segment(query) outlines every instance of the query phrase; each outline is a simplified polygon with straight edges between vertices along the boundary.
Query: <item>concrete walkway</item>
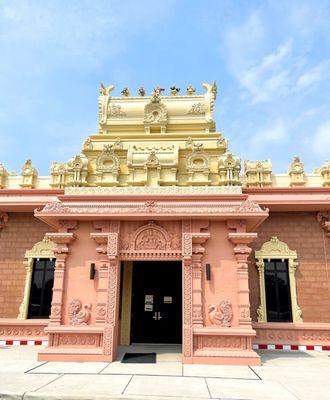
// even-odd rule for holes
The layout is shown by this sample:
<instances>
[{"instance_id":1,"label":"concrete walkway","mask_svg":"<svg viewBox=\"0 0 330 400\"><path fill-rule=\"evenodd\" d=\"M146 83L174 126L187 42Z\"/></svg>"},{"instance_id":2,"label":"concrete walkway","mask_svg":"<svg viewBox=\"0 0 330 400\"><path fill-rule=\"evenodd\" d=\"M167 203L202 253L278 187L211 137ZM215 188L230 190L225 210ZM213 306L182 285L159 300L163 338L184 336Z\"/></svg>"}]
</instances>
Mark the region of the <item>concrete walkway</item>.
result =
<instances>
[{"instance_id":1,"label":"concrete walkway","mask_svg":"<svg viewBox=\"0 0 330 400\"><path fill-rule=\"evenodd\" d=\"M183 365L180 361L180 352L177 348L163 347L157 349L157 364L123 364L118 361L111 363L83 363L39 362L35 361L37 352L40 347L0 347L0 399L133 399L168 400L181 399L190 400L194 399L295 400L330 400L330 352L306 352L260 351L263 365L258 367L195 365ZM122 348L120 357L126 349Z\"/></svg>"}]
</instances>

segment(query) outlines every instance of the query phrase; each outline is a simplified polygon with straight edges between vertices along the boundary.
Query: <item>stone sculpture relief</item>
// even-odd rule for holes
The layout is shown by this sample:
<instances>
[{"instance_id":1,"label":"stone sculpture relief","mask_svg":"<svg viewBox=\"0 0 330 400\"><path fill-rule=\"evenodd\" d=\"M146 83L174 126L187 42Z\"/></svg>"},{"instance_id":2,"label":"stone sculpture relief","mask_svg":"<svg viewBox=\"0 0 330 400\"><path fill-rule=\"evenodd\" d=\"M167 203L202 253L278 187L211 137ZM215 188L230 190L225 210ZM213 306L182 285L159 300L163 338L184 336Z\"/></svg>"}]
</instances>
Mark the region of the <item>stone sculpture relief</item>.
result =
<instances>
[{"instance_id":1,"label":"stone sculpture relief","mask_svg":"<svg viewBox=\"0 0 330 400\"><path fill-rule=\"evenodd\" d=\"M89 302L83 305L82 304L81 300L77 298L74 298L70 303L69 308L69 312L70 324L73 325L87 325L90 319L92 306Z\"/></svg>"},{"instance_id":2,"label":"stone sculpture relief","mask_svg":"<svg viewBox=\"0 0 330 400\"><path fill-rule=\"evenodd\" d=\"M215 305L210 305L208 309L209 317L209 319L212 325L217 326L226 327L230 327L233 316L232 306L230 302L226 300L222 300L217 308Z\"/></svg>"}]
</instances>

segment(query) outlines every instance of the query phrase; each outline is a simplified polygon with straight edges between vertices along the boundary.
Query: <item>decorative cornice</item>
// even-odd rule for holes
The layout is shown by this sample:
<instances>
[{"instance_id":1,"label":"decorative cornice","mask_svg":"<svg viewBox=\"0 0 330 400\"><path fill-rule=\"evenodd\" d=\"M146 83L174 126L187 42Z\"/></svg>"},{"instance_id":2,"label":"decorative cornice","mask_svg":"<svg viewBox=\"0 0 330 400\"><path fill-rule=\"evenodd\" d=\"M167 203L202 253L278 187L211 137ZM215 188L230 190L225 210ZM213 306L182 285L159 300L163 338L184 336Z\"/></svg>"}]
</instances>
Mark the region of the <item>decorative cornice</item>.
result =
<instances>
[{"instance_id":1,"label":"decorative cornice","mask_svg":"<svg viewBox=\"0 0 330 400\"><path fill-rule=\"evenodd\" d=\"M162 215L190 215L199 216L234 215L239 217L245 215L261 215L268 212L262 209L258 204L249 200L242 202L226 202L222 201L186 202L148 201L125 202L121 201L115 202L65 202L56 202L47 204L43 209L35 212L36 216L41 216L86 215L84 216L93 215L114 216L123 215L130 215L134 214L139 216L146 215L150 216L151 214Z\"/></svg>"},{"instance_id":2,"label":"decorative cornice","mask_svg":"<svg viewBox=\"0 0 330 400\"><path fill-rule=\"evenodd\" d=\"M96 195L94 196L103 195L109 196L124 195L174 195L197 194L195 195L204 194L241 194L243 189L239 186L188 186L184 187L176 186L145 186L141 187L137 186L130 186L126 187L69 187L65 188L65 195Z\"/></svg>"}]
</instances>

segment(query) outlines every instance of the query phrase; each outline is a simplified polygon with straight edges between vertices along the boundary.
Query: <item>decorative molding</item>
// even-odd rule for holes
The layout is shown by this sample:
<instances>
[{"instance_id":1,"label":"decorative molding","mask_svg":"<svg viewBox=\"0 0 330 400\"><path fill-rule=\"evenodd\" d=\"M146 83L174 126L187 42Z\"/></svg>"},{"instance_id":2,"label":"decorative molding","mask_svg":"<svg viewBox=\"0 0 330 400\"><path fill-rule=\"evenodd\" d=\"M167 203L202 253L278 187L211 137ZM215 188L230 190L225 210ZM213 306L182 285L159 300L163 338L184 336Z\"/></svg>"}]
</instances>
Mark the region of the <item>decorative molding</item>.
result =
<instances>
[{"instance_id":1,"label":"decorative molding","mask_svg":"<svg viewBox=\"0 0 330 400\"><path fill-rule=\"evenodd\" d=\"M209 319L212 325L224 327L230 327L233 316L232 306L230 302L226 300L222 300L217 308L215 305L210 305L208 308Z\"/></svg>"},{"instance_id":2,"label":"decorative molding","mask_svg":"<svg viewBox=\"0 0 330 400\"><path fill-rule=\"evenodd\" d=\"M108 117L125 117L126 115L126 113L122 111L122 109L121 105L115 104L109 104L108 109Z\"/></svg>"},{"instance_id":3,"label":"decorative molding","mask_svg":"<svg viewBox=\"0 0 330 400\"><path fill-rule=\"evenodd\" d=\"M299 157L295 156L294 158L293 156L293 160L289 166L288 173L291 181L290 184L291 187L297 187L305 186L305 179L304 164L301 162Z\"/></svg>"},{"instance_id":4,"label":"decorative molding","mask_svg":"<svg viewBox=\"0 0 330 400\"><path fill-rule=\"evenodd\" d=\"M22 168L21 177L22 177L21 181L20 186L25 189L33 189L35 186L35 179L37 176L37 171L32 164L31 160L27 159L25 163Z\"/></svg>"},{"instance_id":5,"label":"decorative molding","mask_svg":"<svg viewBox=\"0 0 330 400\"><path fill-rule=\"evenodd\" d=\"M186 186L182 187L178 186L142 186L144 187L136 186L130 186L126 187L65 187L65 195L80 196L86 196L91 195L95 196L102 195L108 196L125 195L197 195L201 194L210 195L233 194L241 194L243 189L239 186Z\"/></svg>"},{"instance_id":6,"label":"decorative molding","mask_svg":"<svg viewBox=\"0 0 330 400\"><path fill-rule=\"evenodd\" d=\"M199 115L204 113L205 112L204 105L202 102L197 102L199 103L194 103L191 107L187 112L187 114L194 114Z\"/></svg>"},{"instance_id":7,"label":"decorative molding","mask_svg":"<svg viewBox=\"0 0 330 400\"><path fill-rule=\"evenodd\" d=\"M252 161L246 160L244 163L245 172L246 180L246 187L268 187L272 186L272 178L271 180L272 172L272 165L270 160L256 161Z\"/></svg>"},{"instance_id":8,"label":"decorative molding","mask_svg":"<svg viewBox=\"0 0 330 400\"><path fill-rule=\"evenodd\" d=\"M281 241L274 235L269 241L264 243L259 251L255 251L256 264L259 274L260 298L260 304L257 311L258 322L267 322L266 292L265 285L265 278L264 274L265 270L265 261L273 259L279 259L288 261L290 293L291 299L292 318L294 323L299 323L303 322L302 316L302 312L297 302L296 285L295 273L298 265L297 258L297 252L293 250L290 250L287 244Z\"/></svg>"},{"instance_id":9,"label":"decorative molding","mask_svg":"<svg viewBox=\"0 0 330 400\"><path fill-rule=\"evenodd\" d=\"M227 187L237 187L241 186L240 176L241 166L241 162L240 158L227 150L219 158L218 165L218 169L220 180L220 185Z\"/></svg>"},{"instance_id":10,"label":"decorative molding","mask_svg":"<svg viewBox=\"0 0 330 400\"><path fill-rule=\"evenodd\" d=\"M81 299L75 298L70 302L68 314L70 319L70 324L73 325L87 325L90 319L91 315L91 311L92 305L89 303L82 305Z\"/></svg>"},{"instance_id":11,"label":"decorative molding","mask_svg":"<svg viewBox=\"0 0 330 400\"><path fill-rule=\"evenodd\" d=\"M80 203L76 202L64 203L57 202L49 203L40 211L36 211L36 215L75 215L79 214L88 215L100 215L114 216L131 214L142 215L159 214L168 215L200 215L207 216L221 214L219 215L234 214L238 217L242 214L261 214L265 213L257 203L249 200L242 202L206 201L204 202L172 202L160 201L144 202L140 201L132 202L106 202Z\"/></svg>"},{"instance_id":12,"label":"decorative molding","mask_svg":"<svg viewBox=\"0 0 330 400\"><path fill-rule=\"evenodd\" d=\"M34 259L45 258L54 259L55 257L54 253L55 245L49 238L45 236L42 241L37 242L32 248L33 249L25 251L25 261L23 262L26 272L24 291L23 300L19 308L19 311L17 319L22 320L27 319L29 302L30 298L31 283L33 270Z\"/></svg>"}]
</instances>

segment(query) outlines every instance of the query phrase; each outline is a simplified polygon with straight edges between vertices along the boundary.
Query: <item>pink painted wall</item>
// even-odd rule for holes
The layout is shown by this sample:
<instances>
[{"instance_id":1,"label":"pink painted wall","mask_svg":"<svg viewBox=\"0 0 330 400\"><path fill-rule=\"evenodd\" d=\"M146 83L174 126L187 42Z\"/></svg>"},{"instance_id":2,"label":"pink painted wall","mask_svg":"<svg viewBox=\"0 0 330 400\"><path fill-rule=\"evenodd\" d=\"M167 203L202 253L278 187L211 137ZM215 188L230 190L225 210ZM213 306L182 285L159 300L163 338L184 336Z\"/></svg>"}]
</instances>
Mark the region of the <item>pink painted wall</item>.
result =
<instances>
[{"instance_id":1,"label":"pink painted wall","mask_svg":"<svg viewBox=\"0 0 330 400\"><path fill-rule=\"evenodd\" d=\"M228 230L226 222L218 221L214 221L210 223L208 231L212 234L205 245L205 251L202 263L203 269L203 276L204 310L205 324L210 327L211 324L208 318L208 306L212 304L217 305L223 300L231 301L233 310L235 310L237 306L237 265L233 250L233 245L228 239ZM205 266L206 262L211 264L211 281L206 281ZM232 326L238 326L238 317L237 312L234 312Z\"/></svg>"},{"instance_id":2,"label":"pink painted wall","mask_svg":"<svg viewBox=\"0 0 330 400\"><path fill-rule=\"evenodd\" d=\"M64 307L63 305L64 312L62 316L64 324L69 324L68 312L69 304L74 298L80 299L83 304L88 303L92 303L92 314L90 323L94 325L96 308L96 293L98 282L97 273L94 280L90 280L90 265L93 261L97 264L98 256L96 250L96 245L94 240L90 238L90 233L96 230L92 227L92 222L79 222L78 229L74 231L76 238L70 246L70 251L66 265L64 289Z\"/></svg>"}]
</instances>

